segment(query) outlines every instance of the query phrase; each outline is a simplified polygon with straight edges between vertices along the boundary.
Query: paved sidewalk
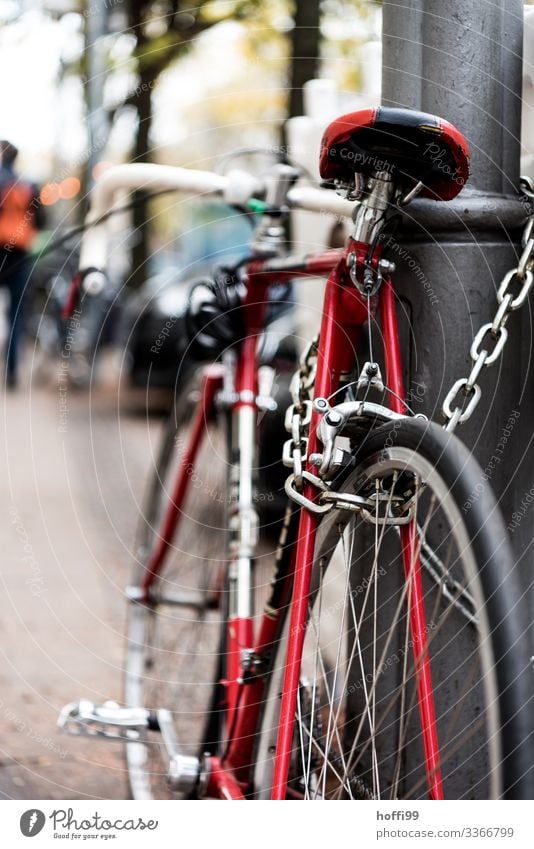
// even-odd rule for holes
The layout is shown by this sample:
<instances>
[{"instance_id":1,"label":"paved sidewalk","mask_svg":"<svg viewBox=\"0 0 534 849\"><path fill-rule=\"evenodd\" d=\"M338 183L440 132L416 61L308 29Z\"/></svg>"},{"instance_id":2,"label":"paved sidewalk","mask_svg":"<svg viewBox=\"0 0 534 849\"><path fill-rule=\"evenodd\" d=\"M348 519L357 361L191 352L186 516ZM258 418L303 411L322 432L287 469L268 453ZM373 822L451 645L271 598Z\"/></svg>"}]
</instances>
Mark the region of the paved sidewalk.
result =
<instances>
[{"instance_id":1,"label":"paved sidewalk","mask_svg":"<svg viewBox=\"0 0 534 849\"><path fill-rule=\"evenodd\" d=\"M148 423L143 416L120 412L115 388L109 387L92 394L60 391L56 381L45 387L23 387L16 393L7 395L0 387L0 541L1 612L0 617L0 798L76 799L81 798L127 798L127 786L121 745L71 738L56 731L56 716L63 703L81 696L100 701L110 698L120 699L123 661L124 589L128 581L140 498L161 425L156 419Z\"/></svg>"}]
</instances>

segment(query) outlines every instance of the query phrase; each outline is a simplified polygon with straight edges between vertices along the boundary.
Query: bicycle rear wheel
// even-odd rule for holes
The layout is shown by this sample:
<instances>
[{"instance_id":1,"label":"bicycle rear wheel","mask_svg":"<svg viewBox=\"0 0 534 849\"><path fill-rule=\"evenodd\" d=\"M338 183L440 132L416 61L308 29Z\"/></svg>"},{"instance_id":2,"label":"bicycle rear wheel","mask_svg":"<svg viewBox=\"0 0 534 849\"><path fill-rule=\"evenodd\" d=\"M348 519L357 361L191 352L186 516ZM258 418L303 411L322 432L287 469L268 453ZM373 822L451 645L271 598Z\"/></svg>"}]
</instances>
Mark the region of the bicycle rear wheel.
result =
<instances>
[{"instance_id":1,"label":"bicycle rear wheel","mask_svg":"<svg viewBox=\"0 0 534 849\"><path fill-rule=\"evenodd\" d=\"M335 508L321 520L317 539L287 797L307 799L422 799L436 796L434 786L441 775L439 798L533 798L531 694L528 648L525 638L525 616L514 571L514 563L498 508L478 466L461 443L435 425L415 420L404 420L374 430L354 457L354 468L337 484L340 494L361 495L374 500L376 511L366 514ZM255 776L255 790L261 798L270 794L282 680L285 638L280 642L266 698ZM418 553L424 605L424 657L428 659L438 747L438 767L429 768L421 694L422 660L414 661L414 635L410 607L416 581ZM398 524L383 524L385 517L399 519L409 507L420 534L412 538L408 572L403 554L407 539Z\"/></svg>"},{"instance_id":2,"label":"bicycle rear wheel","mask_svg":"<svg viewBox=\"0 0 534 849\"><path fill-rule=\"evenodd\" d=\"M151 586L148 603L129 601L125 693L126 705L156 711L163 708L170 711L182 755L200 756L206 751L215 751L224 714L218 699L218 683L224 676L224 629L226 602L227 526L226 522L228 461L225 419L212 411L204 423L201 443L194 465L188 469L188 492L180 510L177 528L161 572ZM200 395L200 379L190 375L184 382L166 427L141 519L139 561L134 568L133 597L140 592L152 554L160 541L162 517L172 498L172 491L180 463L187 446ZM127 765L132 796L136 799L169 798L173 796L166 781L169 759L158 731L147 731L142 742L126 744Z\"/></svg>"}]
</instances>

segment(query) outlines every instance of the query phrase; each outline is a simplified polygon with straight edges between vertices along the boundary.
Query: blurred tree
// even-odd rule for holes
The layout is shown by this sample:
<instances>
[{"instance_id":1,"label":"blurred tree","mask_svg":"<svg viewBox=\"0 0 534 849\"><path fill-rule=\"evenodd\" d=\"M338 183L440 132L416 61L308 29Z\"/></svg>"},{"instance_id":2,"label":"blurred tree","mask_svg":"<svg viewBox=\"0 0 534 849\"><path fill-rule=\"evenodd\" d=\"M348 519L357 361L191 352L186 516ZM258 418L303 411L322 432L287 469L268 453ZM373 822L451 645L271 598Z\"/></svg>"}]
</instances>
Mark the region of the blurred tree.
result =
<instances>
[{"instance_id":1,"label":"blurred tree","mask_svg":"<svg viewBox=\"0 0 534 849\"><path fill-rule=\"evenodd\" d=\"M290 36L290 62L288 117L303 115L303 92L302 87L305 82L318 76L320 45L320 0L296 0L294 7L294 24Z\"/></svg>"}]
</instances>

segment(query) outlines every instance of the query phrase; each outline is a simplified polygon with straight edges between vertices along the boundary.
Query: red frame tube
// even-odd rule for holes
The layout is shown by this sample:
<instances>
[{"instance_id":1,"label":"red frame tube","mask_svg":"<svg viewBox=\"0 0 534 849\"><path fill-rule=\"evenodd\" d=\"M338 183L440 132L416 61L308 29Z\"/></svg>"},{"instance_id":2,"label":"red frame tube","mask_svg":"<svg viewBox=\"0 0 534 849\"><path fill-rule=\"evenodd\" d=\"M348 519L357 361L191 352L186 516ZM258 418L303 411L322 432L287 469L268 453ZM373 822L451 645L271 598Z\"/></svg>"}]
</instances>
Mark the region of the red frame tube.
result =
<instances>
[{"instance_id":1,"label":"red frame tube","mask_svg":"<svg viewBox=\"0 0 534 849\"><path fill-rule=\"evenodd\" d=\"M428 648L427 627L418 536L415 521L400 527L400 532L405 579L413 581L409 595L409 618L412 637L414 661L417 679L418 703L423 740L430 799L443 799L443 789L440 765L440 755L436 724L434 696ZM387 278L382 285L380 303L382 329L384 341L385 371L386 384L395 392L398 397L390 396L390 406L397 413L404 414L406 410L404 402L405 393L394 292L391 280Z\"/></svg>"},{"instance_id":2,"label":"red frame tube","mask_svg":"<svg viewBox=\"0 0 534 849\"><path fill-rule=\"evenodd\" d=\"M193 423L189 445L183 455L171 497L166 510L159 533L158 543L148 563L142 584L143 596L147 601L152 583L161 570L168 550L172 543L185 497L192 470L205 432L205 424L211 413L216 393L222 385L222 374L220 366L215 365L207 368L204 375L201 387L201 400L196 411Z\"/></svg>"},{"instance_id":3,"label":"red frame tube","mask_svg":"<svg viewBox=\"0 0 534 849\"><path fill-rule=\"evenodd\" d=\"M434 696L428 648L426 615L424 605L424 595L421 564L419 554L419 539L415 522L400 527L404 572L406 580L412 582L409 598L409 616L413 647L413 655L417 681L418 705L423 738L423 747L425 755L425 765L430 797L433 801L444 799L440 762L440 752L436 724Z\"/></svg>"},{"instance_id":4,"label":"red frame tube","mask_svg":"<svg viewBox=\"0 0 534 849\"><path fill-rule=\"evenodd\" d=\"M389 396L390 407L395 413L406 414L406 408L404 401L405 394L403 370L393 285L390 279L386 278L383 282L380 293L380 314L383 338L386 384L396 394Z\"/></svg>"},{"instance_id":5,"label":"red frame tube","mask_svg":"<svg viewBox=\"0 0 534 849\"><path fill-rule=\"evenodd\" d=\"M209 770L208 781L205 794L209 797L230 801L240 801L245 799L242 787L233 775L232 771L224 767L218 757L210 757L208 762Z\"/></svg>"}]
</instances>

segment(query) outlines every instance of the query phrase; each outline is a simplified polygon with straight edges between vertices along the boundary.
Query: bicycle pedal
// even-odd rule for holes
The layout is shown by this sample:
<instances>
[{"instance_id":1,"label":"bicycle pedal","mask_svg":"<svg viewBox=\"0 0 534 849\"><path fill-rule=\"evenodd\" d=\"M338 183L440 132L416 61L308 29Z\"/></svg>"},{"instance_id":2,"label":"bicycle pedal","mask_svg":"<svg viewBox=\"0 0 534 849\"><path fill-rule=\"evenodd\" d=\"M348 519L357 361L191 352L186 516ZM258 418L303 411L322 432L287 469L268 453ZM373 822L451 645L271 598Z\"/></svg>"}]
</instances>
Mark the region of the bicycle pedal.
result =
<instances>
[{"instance_id":1,"label":"bicycle pedal","mask_svg":"<svg viewBox=\"0 0 534 849\"><path fill-rule=\"evenodd\" d=\"M176 737L171 713L163 708L155 712L140 708L122 707L112 700L99 705L83 699L67 704L61 711L58 720L59 728L74 736L83 736L124 742L132 744L143 744L147 731L159 732L169 759L167 779L171 788L176 792L189 793L202 783L201 779L206 771L199 758L183 754Z\"/></svg>"},{"instance_id":2,"label":"bicycle pedal","mask_svg":"<svg viewBox=\"0 0 534 849\"><path fill-rule=\"evenodd\" d=\"M100 705L83 699L66 705L61 711L58 720L59 728L74 736L98 737L103 739L135 742L141 739L144 732L148 730L159 730L157 716L144 708L136 708L120 707L116 702L108 701Z\"/></svg>"}]
</instances>

